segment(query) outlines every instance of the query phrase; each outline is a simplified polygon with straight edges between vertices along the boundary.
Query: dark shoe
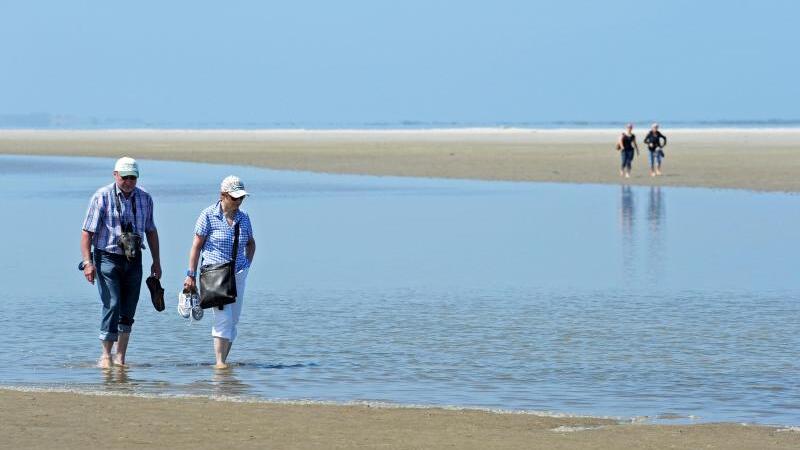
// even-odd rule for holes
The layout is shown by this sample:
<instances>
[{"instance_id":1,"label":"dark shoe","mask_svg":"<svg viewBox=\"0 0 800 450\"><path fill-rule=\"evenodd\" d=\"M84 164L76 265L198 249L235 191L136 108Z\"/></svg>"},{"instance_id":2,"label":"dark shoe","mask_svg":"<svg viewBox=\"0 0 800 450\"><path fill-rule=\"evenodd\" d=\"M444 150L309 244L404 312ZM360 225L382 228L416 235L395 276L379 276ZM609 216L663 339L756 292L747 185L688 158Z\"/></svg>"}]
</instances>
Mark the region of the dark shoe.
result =
<instances>
[{"instance_id":1,"label":"dark shoe","mask_svg":"<svg viewBox=\"0 0 800 450\"><path fill-rule=\"evenodd\" d=\"M159 312L163 311L165 309L164 296L164 290L161 286L159 279L151 275L146 280L146 284L150 292L154 308Z\"/></svg>"}]
</instances>

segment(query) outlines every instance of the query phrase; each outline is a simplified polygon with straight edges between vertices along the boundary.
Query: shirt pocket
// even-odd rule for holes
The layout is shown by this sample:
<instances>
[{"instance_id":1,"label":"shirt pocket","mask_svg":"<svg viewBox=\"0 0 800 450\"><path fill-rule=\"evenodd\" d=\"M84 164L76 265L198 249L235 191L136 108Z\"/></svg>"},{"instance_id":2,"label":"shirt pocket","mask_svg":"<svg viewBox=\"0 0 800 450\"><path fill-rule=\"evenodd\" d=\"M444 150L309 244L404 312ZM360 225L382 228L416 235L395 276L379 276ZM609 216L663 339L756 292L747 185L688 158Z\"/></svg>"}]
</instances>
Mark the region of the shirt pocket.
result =
<instances>
[{"instance_id":1,"label":"shirt pocket","mask_svg":"<svg viewBox=\"0 0 800 450\"><path fill-rule=\"evenodd\" d=\"M212 228L211 232L209 236L210 241L213 247L219 250L225 249L224 248L225 243L228 239L228 234L227 230L219 228Z\"/></svg>"}]
</instances>

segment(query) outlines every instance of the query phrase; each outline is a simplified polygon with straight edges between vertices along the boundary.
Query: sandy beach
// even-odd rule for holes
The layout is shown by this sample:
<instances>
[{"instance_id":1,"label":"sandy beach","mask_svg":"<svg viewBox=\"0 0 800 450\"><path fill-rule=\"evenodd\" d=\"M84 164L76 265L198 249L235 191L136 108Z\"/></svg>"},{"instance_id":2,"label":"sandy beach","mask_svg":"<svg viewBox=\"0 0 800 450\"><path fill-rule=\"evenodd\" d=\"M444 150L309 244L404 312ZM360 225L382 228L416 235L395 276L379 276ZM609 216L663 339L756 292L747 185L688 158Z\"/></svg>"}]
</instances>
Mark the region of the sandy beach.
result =
<instances>
[{"instance_id":1,"label":"sandy beach","mask_svg":"<svg viewBox=\"0 0 800 450\"><path fill-rule=\"evenodd\" d=\"M737 424L661 425L619 424L611 420L543 417L526 414L502 414L465 410L397 408L378 408L362 406L290 405L217 401L205 399L163 399L59 393L41 393L0 390L0 432L3 448L190 448L201 449L231 448L332 449L373 448L412 449L425 448L494 449L693 449L701 448L738 449L796 449L800 444L800 431L786 428L745 426Z\"/></svg>"},{"instance_id":2,"label":"sandy beach","mask_svg":"<svg viewBox=\"0 0 800 450\"><path fill-rule=\"evenodd\" d=\"M243 131L142 130L96 131L0 131L0 153L115 157L129 155L142 159L178 160L250 165L278 169L337 173L550 182L685 186L795 192L800 190L800 129L707 130L669 130L662 130L669 137L662 177L649 177L647 150L641 142L647 130L635 129L642 152L634 161L632 178L624 181L619 177L619 156L614 147L619 130L556 130L488 129L366 131L352 130L265 130Z\"/></svg>"},{"instance_id":3,"label":"sandy beach","mask_svg":"<svg viewBox=\"0 0 800 450\"><path fill-rule=\"evenodd\" d=\"M645 147L634 163L633 178L623 181L618 174L619 157L614 145L618 130L474 130L384 131L182 131L178 130L106 131L0 131L0 153L7 154L117 157L125 154L140 159L176 160L251 165L276 169L338 173L523 181L681 186L742 189L761 191L800 192L800 130L663 130L669 139L663 177L649 177ZM58 392L35 392L0 389L0 448L273 448L402 448L682 449L707 448L730 449L800 449L800 428L723 424L664 425L622 423L608 419L558 417L466 410L232 402L197 398L150 398ZM637 129L640 144L646 130Z\"/></svg>"}]
</instances>

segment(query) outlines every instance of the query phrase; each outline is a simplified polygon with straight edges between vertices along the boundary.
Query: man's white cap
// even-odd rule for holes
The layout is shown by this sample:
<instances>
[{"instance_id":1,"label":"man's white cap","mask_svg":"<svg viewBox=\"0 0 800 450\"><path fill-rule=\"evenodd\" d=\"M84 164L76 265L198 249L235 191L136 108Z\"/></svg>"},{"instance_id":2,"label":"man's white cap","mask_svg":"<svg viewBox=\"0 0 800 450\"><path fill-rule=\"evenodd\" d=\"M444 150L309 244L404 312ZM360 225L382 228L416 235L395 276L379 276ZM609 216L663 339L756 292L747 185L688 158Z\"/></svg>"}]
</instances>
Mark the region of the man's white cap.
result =
<instances>
[{"instance_id":1,"label":"man's white cap","mask_svg":"<svg viewBox=\"0 0 800 450\"><path fill-rule=\"evenodd\" d=\"M245 190L243 182L237 177L233 175L231 175L222 180L221 187L221 192L226 193L234 198L238 198L244 196L249 195Z\"/></svg>"},{"instance_id":2,"label":"man's white cap","mask_svg":"<svg viewBox=\"0 0 800 450\"><path fill-rule=\"evenodd\" d=\"M134 176L139 177L139 172L138 163L133 158L127 157L122 157L117 160L115 164L114 171L118 172L119 176L123 177L126 176Z\"/></svg>"}]
</instances>

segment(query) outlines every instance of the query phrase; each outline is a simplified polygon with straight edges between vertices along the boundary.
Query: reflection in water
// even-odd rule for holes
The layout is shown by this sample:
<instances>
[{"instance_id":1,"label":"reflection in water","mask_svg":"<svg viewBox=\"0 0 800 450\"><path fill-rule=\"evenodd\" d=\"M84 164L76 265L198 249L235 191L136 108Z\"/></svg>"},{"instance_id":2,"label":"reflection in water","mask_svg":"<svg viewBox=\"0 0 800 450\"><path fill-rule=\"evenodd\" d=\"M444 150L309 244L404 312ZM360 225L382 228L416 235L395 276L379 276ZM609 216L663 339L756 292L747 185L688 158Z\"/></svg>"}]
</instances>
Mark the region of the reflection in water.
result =
<instances>
[{"instance_id":1,"label":"reflection in water","mask_svg":"<svg viewBox=\"0 0 800 450\"><path fill-rule=\"evenodd\" d=\"M129 391L134 392L134 385L130 383L130 380L127 368L117 366L106 369L101 369L103 377L103 382L107 389L109 390L125 392Z\"/></svg>"},{"instance_id":2,"label":"reflection in water","mask_svg":"<svg viewBox=\"0 0 800 450\"><path fill-rule=\"evenodd\" d=\"M650 187L646 215L646 220L639 228L645 227L642 238L646 240L646 256L637 255L637 221L634 189L627 185L622 185L619 210L620 217L621 243L623 272L626 279L635 278L639 275L637 263L646 262L646 266L642 268L644 280L650 286L655 286L662 275L666 257L665 240L665 206L664 195L660 187L656 186Z\"/></svg>"},{"instance_id":3,"label":"reflection in water","mask_svg":"<svg viewBox=\"0 0 800 450\"><path fill-rule=\"evenodd\" d=\"M660 186L651 186L649 193L648 216L648 224L651 232L659 232L662 226L664 219L664 208L663 193Z\"/></svg>"},{"instance_id":4,"label":"reflection in water","mask_svg":"<svg viewBox=\"0 0 800 450\"><path fill-rule=\"evenodd\" d=\"M214 393L218 395L229 396L233 396L246 394L251 390L251 386L249 384L241 382L234 374L234 370L232 367L224 370L214 370L212 378L212 382L214 386Z\"/></svg>"},{"instance_id":5,"label":"reflection in water","mask_svg":"<svg viewBox=\"0 0 800 450\"><path fill-rule=\"evenodd\" d=\"M651 284L655 284L662 275L664 265L665 251L665 230L664 226L665 218L665 210L664 195L660 186L650 186L647 219L648 230L647 233L647 248L648 254L647 258L648 264L647 276L648 280Z\"/></svg>"},{"instance_id":6,"label":"reflection in water","mask_svg":"<svg viewBox=\"0 0 800 450\"><path fill-rule=\"evenodd\" d=\"M619 210L620 214L620 226L622 233L622 243L621 247L622 251L623 276L628 277L633 275L635 270L635 254L636 250L635 239L635 204L633 191L629 185L621 185L621 202Z\"/></svg>"}]
</instances>

